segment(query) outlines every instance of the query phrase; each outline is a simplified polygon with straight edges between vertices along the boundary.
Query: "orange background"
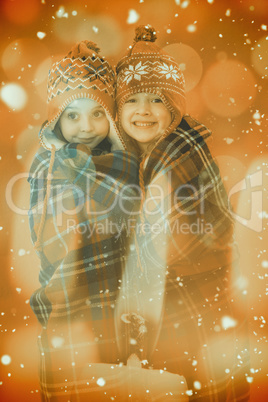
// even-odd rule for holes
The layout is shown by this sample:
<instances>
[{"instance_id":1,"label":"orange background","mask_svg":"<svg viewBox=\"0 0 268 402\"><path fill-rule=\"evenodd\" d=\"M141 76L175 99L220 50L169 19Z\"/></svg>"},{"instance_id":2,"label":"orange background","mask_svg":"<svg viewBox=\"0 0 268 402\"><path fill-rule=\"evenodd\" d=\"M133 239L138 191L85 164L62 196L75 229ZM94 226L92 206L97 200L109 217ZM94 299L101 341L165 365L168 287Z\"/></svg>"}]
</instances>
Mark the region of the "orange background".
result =
<instances>
[{"instance_id":1,"label":"orange background","mask_svg":"<svg viewBox=\"0 0 268 402\"><path fill-rule=\"evenodd\" d=\"M231 199L235 212L247 219L250 212L251 191L259 191L261 198L256 213L256 219L262 218L261 229L255 230L237 223L236 231L241 253L241 265L249 298L249 323L252 369L251 400L255 402L268 400L267 369L267 291L266 286L268 270L267 245L267 219L268 215L266 187L267 181L267 114L268 104L267 77L268 55L268 10L266 0L234 0L230 1L210 0L88 0L54 0L2 0L0 8L0 28L1 32L0 59L1 88L0 93L1 193L0 249L1 257L0 312L0 401L39 401L36 339L40 329L29 305L29 297L38 284L39 263L30 241L27 213L29 198L29 186L26 179L30 164L38 145L38 131L46 116L46 83L49 66L65 54L75 42L85 39L95 41L113 65L123 56L133 39L135 27L140 24L152 24L158 33L158 45L164 47L176 58L185 74L188 112L208 126L214 132L210 146L217 158L228 192L248 174L262 170L262 183L252 189L234 194Z\"/></svg>"}]
</instances>

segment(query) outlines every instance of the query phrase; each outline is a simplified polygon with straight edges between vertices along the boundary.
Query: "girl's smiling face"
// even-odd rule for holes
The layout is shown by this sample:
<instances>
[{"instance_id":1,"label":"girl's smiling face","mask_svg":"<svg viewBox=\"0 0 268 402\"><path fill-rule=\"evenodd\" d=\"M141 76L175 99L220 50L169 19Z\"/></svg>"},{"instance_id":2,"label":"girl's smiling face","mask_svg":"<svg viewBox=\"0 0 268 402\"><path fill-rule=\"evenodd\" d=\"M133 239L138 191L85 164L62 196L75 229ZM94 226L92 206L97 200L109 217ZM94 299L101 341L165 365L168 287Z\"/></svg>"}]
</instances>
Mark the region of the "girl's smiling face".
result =
<instances>
[{"instance_id":1,"label":"girl's smiling face","mask_svg":"<svg viewBox=\"0 0 268 402\"><path fill-rule=\"evenodd\" d=\"M92 149L95 147L108 135L110 124L106 116L105 110L103 108L99 103L92 99L82 98L74 101L69 104L62 113L58 122L61 133L65 140L70 143L81 143L89 145Z\"/></svg>"},{"instance_id":2,"label":"girl's smiling face","mask_svg":"<svg viewBox=\"0 0 268 402\"><path fill-rule=\"evenodd\" d=\"M139 147L143 150L145 150L149 144L162 136L165 131L170 125L172 121L172 115L171 113L164 104L158 95L146 93L142 92L143 93L137 93L128 97L122 107L121 116L121 124L125 132L132 138L138 142Z\"/></svg>"}]
</instances>

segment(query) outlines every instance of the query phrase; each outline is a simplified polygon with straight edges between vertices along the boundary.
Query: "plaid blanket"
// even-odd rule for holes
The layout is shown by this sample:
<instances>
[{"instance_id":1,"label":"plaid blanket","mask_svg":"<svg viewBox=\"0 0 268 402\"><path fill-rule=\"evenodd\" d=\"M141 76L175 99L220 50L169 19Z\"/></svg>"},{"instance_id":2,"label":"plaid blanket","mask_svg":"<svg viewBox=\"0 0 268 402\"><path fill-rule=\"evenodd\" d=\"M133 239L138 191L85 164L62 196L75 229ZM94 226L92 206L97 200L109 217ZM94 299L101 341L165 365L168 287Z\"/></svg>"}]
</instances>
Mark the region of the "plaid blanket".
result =
<instances>
[{"instance_id":1,"label":"plaid blanket","mask_svg":"<svg viewBox=\"0 0 268 402\"><path fill-rule=\"evenodd\" d=\"M138 162L132 154L126 151L117 151L103 155L94 156L85 144L68 144L56 152L53 167L45 223L42 232L41 242L42 246L38 253L41 261L40 278L41 288L35 291L30 300L31 306L43 328L38 342L40 351L40 383L42 399L46 401L82 400L82 394L88 395L87 377L81 374L91 362L117 362L117 354L113 316L116 297L122 274L127 245L127 238L123 226L124 220L132 210L138 182ZM31 188L29 218L32 241L36 243L43 210L48 181L48 170L51 160L51 153L41 147L33 160L28 181Z\"/></svg>"},{"instance_id":2,"label":"plaid blanket","mask_svg":"<svg viewBox=\"0 0 268 402\"><path fill-rule=\"evenodd\" d=\"M119 340L122 358L126 358L131 353L137 353L142 360L148 359L152 367L162 369L185 376L189 389L188 394L191 401L247 401L249 397L249 385L246 377L250 376L246 313L245 308L246 302L239 271L237 249L233 236L233 219L226 192L221 179L219 169L208 148L206 140L211 134L207 128L189 116L185 116L176 130L161 141L142 164L143 171L140 175L140 183L143 194L143 203L137 218L136 233L126 264L121 293L118 302L116 319L121 331L126 334ZM129 329L134 316L140 332L131 343L134 331Z\"/></svg>"}]
</instances>

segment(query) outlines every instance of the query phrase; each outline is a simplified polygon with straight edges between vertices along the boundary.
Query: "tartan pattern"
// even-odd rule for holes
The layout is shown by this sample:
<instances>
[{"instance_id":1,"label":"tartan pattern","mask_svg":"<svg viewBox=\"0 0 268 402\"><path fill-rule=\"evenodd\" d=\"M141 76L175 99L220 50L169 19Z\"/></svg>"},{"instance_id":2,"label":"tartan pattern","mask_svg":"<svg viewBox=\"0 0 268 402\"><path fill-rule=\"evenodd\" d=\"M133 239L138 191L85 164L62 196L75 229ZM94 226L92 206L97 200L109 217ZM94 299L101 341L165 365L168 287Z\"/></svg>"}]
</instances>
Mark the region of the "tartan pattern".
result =
<instances>
[{"instance_id":1,"label":"tartan pattern","mask_svg":"<svg viewBox=\"0 0 268 402\"><path fill-rule=\"evenodd\" d=\"M125 220L133 207L132 197L137 194L135 187L138 183L138 162L132 154L126 151L116 151L99 156L99 150L92 150L84 144L67 144L56 152L53 168L50 193L45 224L42 237L42 249L38 252L41 262L39 279L42 286L33 293L29 302L43 329L39 339L40 359L40 382L41 394L44 401L69 400L70 396L67 391L71 389L71 395L81 385L89 392L86 376L83 384L81 373L92 361L116 363L117 354L114 325L114 306L122 274L128 239L124 231L120 231ZM40 147L33 161L28 180L31 187L29 218L32 241L36 242L38 229L42 213L47 184L47 174L50 161L50 152Z\"/></svg>"},{"instance_id":2,"label":"tartan pattern","mask_svg":"<svg viewBox=\"0 0 268 402\"><path fill-rule=\"evenodd\" d=\"M149 357L149 363L155 368L162 369L185 376L188 384L190 401L249 401L249 385L245 378L250 375L246 312L246 297L239 286L239 276L238 253L233 236L233 220L227 195L221 179L219 169L208 148L206 140L211 134L207 128L189 116L184 116L179 126L156 146L145 162L142 176L144 183L144 197L141 212L138 217L134 250L127 260L122 286L122 294L124 298L119 297L119 316L126 310L134 311L138 308L139 314L149 321L148 328L152 327L150 343L146 339L140 358L145 359ZM204 227L211 230L193 230L201 220ZM127 343L121 350L122 354L129 348ZM161 197L156 191L157 187L162 189ZM157 328L161 325L159 339ZM224 326L225 319L230 325Z\"/></svg>"},{"instance_id":3,"label":"tartan pattern","mask_svg":"<svg viewBox=\"0 0 268 402\"><path fill-rule=\"evenodd\" d=\"M129 186L137 183L137 173L138 167L136 159L129 153L125 151L115 151L111 154L100 156L92 156L90 150L86 145L76 144L68 144L56 152L56 157L53 167L51 190L47 211L46 224L43 233L43 247L40 253L41 264L40 281L42 287L51 286L52 276L56 293L62 286L62 272L66 277L71 276L74 268L81 277L77 277L77 285L82 284L87 275L88 284L96 285L95 281L99 275L103 275L103 283L114 277L117 263L123 258L120 252L116 251L115 243L120 244L120 233L101 233L93 232L93 224L102 224L106 227L110 226L116 228L115 224L119 224L124 218L120 205L119 200L123 191L125 197L129 197L125 203L125 210L132 210L131 198L135 193L134 188ZM29 180L31 187L31 201L29 213L30 226L33 243L36 241L38 228L42 212L47 180L47 171L50 160L50 152L40 148L32 165ZM35 296L31 296L31 304L40 322L45 326L47 313L42 313L45 303L35 303ZM98 288L96 292L96 303L100 301ZM106 267L111 266L111 271ZM98 275L95 269L99 269ZM49 290L52 296L53 291Z\"/></svg>"},{"instance_id":4,"label":"tartan pattern","mask_svg":"<svg viewBox=\"0 0 268 402\"><path fill-rule=\"evenodd\" d=\"M139 301L140 312L149 322L154 305L137 296L136 290L141 288L145 296L158 299L160 308L157 325L152 324L151 339L144 352L151 354L150 363L155 369L162 369L185 376L191 393L190 400L211 401L249 401L249 385L246 381L249 369L244 295L234 285L239 273L236 248L233 239L233 223L227 197L221 180L219 171L207 147L205 140L210 134L207 128L186 115L178 128L158 144L146 162L143 176L145 187L143 207L151 198L156 214L151 216L144 207L141 214L135 215L137 226L135 243L124 240L124 233L117 239L95 234L91 239L90 250L79 246L89 242L82 232L72 237L60 228L60 233L53 234L48 223L44 231L44 246L40 279L45 286L40 289L39 300L33 295L31 302L37 312L39 319L48 325L39 338L40 356L40 383L43 402L101 400L99 394L95 397L96 386L88 387L92 374L89 364L101 361L118 363L118 352L116 342L120 347L125 340L115 332L114 317L114 306L118 296L118 287L124 289L126 275L130 281L129 294ZM100 157L100 165L77 145L69 145L64 148L69 157L65 160L64 156L54 172L51 199L48 210L51 226L55 225L56 189L66 172L70 172L72 185L61 197L66 203L66 209L77 208L77 227L83 227L84 210L79 210L85 193L91 195L86 203L90 211L100 212L112 203L116 193L115 187L107 186L101 192L103 181L96 172L105 169L124 181L130 173L129 164L123 164L111 167L111 155L106 159L107 164L103 165L104 157ZM167 223L194 224L201 215L205 223L212 223L213 231L190 235L171 230ZM42 172L48 168L49 152L42 150L37 156L31 170L31 185L42 177ZM167 229L158 233L142 233L139 225L145 223L151 225L158 223ZM34 242L38 223L38 214L33 210L29 213ZM223 328L221 319L225 316L232 318L237 323L235 327ZM163 189L166 199L154 198L154 184L159 184ZM78 155L82 162L77 172L73 172L72 158ZM38 187L36 183L31 198L31 209L37 204ZM182 187L182 198L174 197L174 191L188 182L192 187ZM108 219L119 219L123 217L114 208ZM83 177L88 174L92 178L91 187L84 182ZM164 289L164 310L161 310L162 300L158 293ZM120 387L120 381L118 377L111 380L115 387ZM57 251L58 259L51 264L48 253L55 257ZM134 171L129 183L136 183L137 177ZM186 211L196 211L197 215L184 215ZM67 243L71 252L65 259ZM122 268L126 263L125 274L122 279ZM48 300L51 305L43 315ZM64 258L64 265L59 261L61 254ZM205 191L201 191L202 187L211 184ZM60 246L59 234L65 245ZM159 337L157 328L162 321ZM106 383L109 391L110 377ZM100 214L100 221L107 218ZM203 201L204 214L200 208ZM134 202L129 207L137 208ZM66 229L66 220L62 227Z\"/></svg>"}]
</instances>

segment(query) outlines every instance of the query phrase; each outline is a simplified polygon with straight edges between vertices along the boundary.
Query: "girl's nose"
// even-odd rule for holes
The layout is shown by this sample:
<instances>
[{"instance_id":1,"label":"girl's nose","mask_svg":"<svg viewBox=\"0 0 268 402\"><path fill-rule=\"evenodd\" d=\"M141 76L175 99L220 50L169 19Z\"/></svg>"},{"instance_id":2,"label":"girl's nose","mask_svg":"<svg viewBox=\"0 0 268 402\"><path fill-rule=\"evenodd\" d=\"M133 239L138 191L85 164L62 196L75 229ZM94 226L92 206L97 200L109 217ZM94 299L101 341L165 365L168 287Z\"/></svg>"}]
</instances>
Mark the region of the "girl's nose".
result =
<instances>
[{"instance_id":1,"label":"girl's nose","mask_svg":"<svg viewBox=\"0 0 268 402\"><path fill-rule=\"evenodd\" d=\"M87 116L84 116L81 120L81 131L86 132L91 132L93 130L93 126L91 118Z\"/></svg>"},{"instance_id":2,"label":"girl's nose","mask_svg":"<svg viewBox=\"0 0 268 402\"><path fill-rule=\"evenodd\" d=\"M149 115L151 113L150 108L149 102L145 101L143 102L138 102L136 110L136 114L143 115Z\"/></svg>"}]
</instances>

